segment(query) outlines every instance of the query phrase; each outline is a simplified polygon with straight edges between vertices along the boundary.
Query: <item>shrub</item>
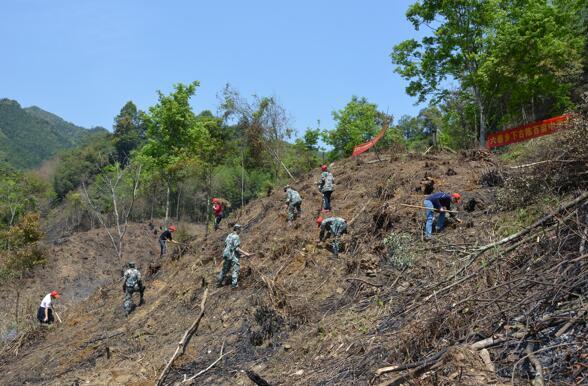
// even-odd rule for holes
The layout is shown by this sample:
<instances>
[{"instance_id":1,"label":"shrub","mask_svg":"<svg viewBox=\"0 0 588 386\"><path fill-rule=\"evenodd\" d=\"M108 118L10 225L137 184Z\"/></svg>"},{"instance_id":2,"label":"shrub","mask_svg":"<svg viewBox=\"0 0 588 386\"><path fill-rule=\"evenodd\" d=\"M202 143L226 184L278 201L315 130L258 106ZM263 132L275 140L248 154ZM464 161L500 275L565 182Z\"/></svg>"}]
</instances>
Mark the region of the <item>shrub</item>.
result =
<instances>
[{"instance_id":1,"label":"shrub","mask_svg":"<svg viewBox=\"0 0 588 386\"><path fill-rule=\"evenodd\" d=\"M586 164L588 164L588 115L576 115L570 121L567 129L546 138L542 138L528 145L525 153L518 158L519 163L530 165L526 167L513 169L505 176L504 185L497 193L497 202L502 209L508 210L531 204L544 197L552 195L560 195L578 189L588 189L588 173L586 173Z\"/></svg>"},{"instance_id":2,"label":"shrub","mask_svg":"<svg viewBox=\"0 0 588 386\"><path fill-rule=\"evenodd\" d=\"M38 213L28 213L15 225L4 231L1 237L5 242L0 251L0 274L3 278L14 276L20 277L32 270L35 266L46 262L45 256L45 252L38 242L44 236L40 224L40 218Z\"/></svg>"},{"instance_id":3,"label":"shrub","mask_svg":"<svg viewBox=\"0 0 588 386\"><path fill-rule=\"evenodd\" d=\"M387 261L393 265L396 269L404 269L413 265L414 255L410 248L412 241L412 237L410 234L402 233L390 233L383 241L384 246L386 247L387 255Z\"/></svg>"}]
</instances>

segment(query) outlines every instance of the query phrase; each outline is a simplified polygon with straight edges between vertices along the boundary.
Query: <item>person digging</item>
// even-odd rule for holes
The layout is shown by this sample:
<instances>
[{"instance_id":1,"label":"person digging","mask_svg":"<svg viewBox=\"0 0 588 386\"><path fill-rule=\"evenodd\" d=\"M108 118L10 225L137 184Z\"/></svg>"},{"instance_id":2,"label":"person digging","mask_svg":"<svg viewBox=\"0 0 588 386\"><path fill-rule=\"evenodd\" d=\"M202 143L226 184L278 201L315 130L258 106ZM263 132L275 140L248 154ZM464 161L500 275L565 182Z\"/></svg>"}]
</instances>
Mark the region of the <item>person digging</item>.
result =
<instances>
[{"instance_id":1,"label":"person digging","mask_svg":"<svg viewBox=\"0 0 588 386\"><path fill-rule=\"evenodd\" d=\"M451 203L458 205L461 201L461 195L458 193L451 194L442 192L437 192L426 197L424 204L426 217L425 228L425 240L432 240L433 225L435 218L435 212L439 213L436 220L436 231L439 232L443 230L445 226L445 214L447 213L458 222L462 221L456 217L454 212L451 211Z\"/></svg>"},{"instance_id":2,"label":"person digging","mask_svg":"<svg viewBox=\"0 0 588 386\"><path fill-rule=\"evenodd\" d=\"M324 241L330 237L333 237L333 240L331 244L332 250L334 257L338 257L341 246L340 245L340 239L343 234L347 233L347 223L343 218L339 217L331 217L324 219L322 217L318 217L316 221L317 225L320 229L318 244Z\"/></svg>"},{"instance_id":3,"label":"person digging","mask_svg":"<svg viewBox=\"0 0 588 386\"><path fill-rule=\"evenodd\" d=\"M56 291L52 291L43 298L41 303L38 309L37 315L37 319L41 322L39 323L51 325L54 321L53 311L52 300L60 298L60 294Z\"/></svg>"},{"instance_id":4,"label":"person digging","mask_svg":"<svg viewBox=\"0 0 588 386\"><path fill-rule=\"evenodd\" d=\"M240 234L242 227L238 224L233 225L233 232L228 235L225 241L225 248L223 252L223 266L218 276L217 283L217 287L222 287L224 284L226 275L231 271L231 288L235 289L238 288L238 282L240 267L239 258L243 255L247 257L253 255L240 249Z\"/></svg>"},{"instance_id":5,"label":"person digging","mask_svg":"<svg viewBox=\"0 0 588 386\"><path fill-rule=\"evenodd\" d=\"M144 305L144 292L145 288L142 282L141 275L134 262L128 262L128 268L125 272L123 278L123 290L125 294L123 307L127 316L135 309L135 305L133 301L132 296L135 292L139 292L140 298L139 306Z\"/></svg>"},{"instance_id":6,"label":"person digging","mask_svg":"<svg viewBox=\"0 0 588 386\"><path fill-rule=\"evenodd\" d=\"M286 194L286 203L288 211L288 225L291 226L293 221L301 214L301 209L302 199L299 193L288 185L284 186L284 191Z\"/></svg>"},{"instance_id":7,"label":"person digging","mask_svg":"<svg viewBox=\"0 0 588 386\"><path fill-rule=\"evenodd\" d=\"M172 225L170 225L167 230L166 230L161 234L159 238L160 250L160 258L162 258L167 252L167 243L168 241L174 243L174 244L178 244L172 237L172 232L176 232L176 227Z\"/></svg>"}]
</instances>

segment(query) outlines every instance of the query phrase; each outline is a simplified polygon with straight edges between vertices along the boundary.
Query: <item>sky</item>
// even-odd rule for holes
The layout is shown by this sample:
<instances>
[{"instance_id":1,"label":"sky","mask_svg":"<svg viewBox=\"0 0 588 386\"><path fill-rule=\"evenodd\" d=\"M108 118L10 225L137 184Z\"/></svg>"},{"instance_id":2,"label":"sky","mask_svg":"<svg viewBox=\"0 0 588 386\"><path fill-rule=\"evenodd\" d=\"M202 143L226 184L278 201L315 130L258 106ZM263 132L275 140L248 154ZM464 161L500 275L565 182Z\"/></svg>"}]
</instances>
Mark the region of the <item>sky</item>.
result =
<instances>
[{"instance_id":1,"label":"sky","mask_svg":"<svg viewBox=\"0 0 588 386\"><path fill-rule=\"evenodd\" d=\"M291 126L300 135L308 127L317 127L317 119L322 129L333 129L332 111L342 109L353 95L364 97L398 119L402 114L415 114L421 106L414 106L415 100L404 93L406 84L394 70L389 55L394 45L406 39L419 36L405 17L406 8L415 0L262 1L114 0L16 0L0 0L0 98L16 99L23 107L35 105L83 127L103 126L111 131L113 119L127 101L132 100L143 111L157 102L157 89L168 94L174 83L200 81L201 85L192 101L195 113L207 109L216 113L219 105L218 95L227 83L246 97L253 95L276 97L289 113Z\"/></svg>"}]
</instances>

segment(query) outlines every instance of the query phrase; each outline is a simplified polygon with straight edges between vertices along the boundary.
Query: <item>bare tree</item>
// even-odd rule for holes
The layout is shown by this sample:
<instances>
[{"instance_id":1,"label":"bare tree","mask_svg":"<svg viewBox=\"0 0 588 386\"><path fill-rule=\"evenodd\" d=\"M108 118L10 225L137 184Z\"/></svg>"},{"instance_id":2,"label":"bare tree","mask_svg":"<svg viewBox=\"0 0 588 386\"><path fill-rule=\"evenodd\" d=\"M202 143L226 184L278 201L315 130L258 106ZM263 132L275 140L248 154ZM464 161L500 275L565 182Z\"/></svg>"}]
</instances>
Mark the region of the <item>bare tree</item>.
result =
<instances>
[{"instance_id":1,"label":"bare tree","mask_svg":"<svg viewBox=\"0 0 588 386\"><path fill-rule=\"evenodd\" d=\"M292 179L294 178L286 166L281 160L284 146L284 140L292 135L292 129L288 127L289 119L285 109L274 97L259 97L254 94L252 102L241 97L240 93L228 85L224 88L220 110L221 109L224 120L236 120L242 132L242 143L249 148L251 161L259 166L264 162L262 154L266 153L273 164L276 177L277 177L281 166Z\"/></svg>"},{"instance_id":2,"label":"bare tree","mask_svg":"<svg viewBox=\"0 0 588 386\"><path fill-rule=\"evenodd\" d=\"M123 241L127 231L128 225L128 220L132 210L138 191L141 172L141 164L136 165L132 164L123 169L119 163L115 163L106 173L101 174L93 185L98 197L94 197L89 193L85 182L82 183L83 194L85 201L107 233L118 258L122 260L123 252ZM113 231L110 226L109 219L110 217L114 223ZM125 188L131 188L126 197L124 193ZM100 201L108 201L109 205L102 205Z\"/></svg>"}]
</instances>

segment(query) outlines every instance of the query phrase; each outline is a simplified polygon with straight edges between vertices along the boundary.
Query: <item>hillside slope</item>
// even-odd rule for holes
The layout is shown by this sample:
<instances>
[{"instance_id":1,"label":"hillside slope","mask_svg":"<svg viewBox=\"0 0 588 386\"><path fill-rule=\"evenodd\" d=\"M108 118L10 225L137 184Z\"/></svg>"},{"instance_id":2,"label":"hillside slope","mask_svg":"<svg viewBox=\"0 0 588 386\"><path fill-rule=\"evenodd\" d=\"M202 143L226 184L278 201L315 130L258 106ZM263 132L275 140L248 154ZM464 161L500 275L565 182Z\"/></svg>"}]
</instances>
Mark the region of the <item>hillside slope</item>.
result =
<instances>
[{"instance_id":1,"label":"hillside slope","mask_svg":"<svg viewBox=\"0 0 588 386\"><path fill-rule=\"evenodd\" d=\"M49 291L54 288L59 289L63 296L63 301L59 301L58 310L64 311L71 305L86 299L100 287L120 281L120 272L124 267L124 263L118 260L108 239L102 229L95 229L85 232L81 232L45 241L47 252L47 264L36 269L33 276L20 279L18 287L2 287L7 296L0 297L0 337L10 335L15 317L15 307L19 306L20 313L28 309L29 313L37 307L40 299ZM157 236L147 231L147 226L143 224L130 224L128 231L128 242L125 249L126 254L144 265L153 258L158 251L155 247L149 250L145 250L145 245L152 244ZM32 315L21 315L22 320Z\"/></svg>"},{"instance_id":2,"label":"hillside slope","mask_svg":"<svg viewBox=\"0 0 588 386\"><path fill-rule=\"evenodd\" d=\"M147 274L145 304L125 319L119 283L105 286L84 301L68 309L64 324L36 332L6 349L0 357L0 369L7 384L153 384L185 331L196 318L205 286L210 289L206 313L184 356L177 360L165 383L171 384L206 368L218 358L222 346L224 355L221 361L197 379L198 384L228 384L253 385L245 371L252 370L274 385L326 385L379 383L392 384L388 374L375 377L379 367L417 362L406 371L419 370L422 383L497 384L505 381L524 351L517 346L500 347L490 353L497 369L491 372L482 358L469 344L511 329L537 328L549 309L553 313L560 307L535 301L534 294L569 307L574 297L553 292L553 284L528 283L529 289L505 294L502 289L513 288L519 276L542 264L540 251L512 257L505 250L476 261L469 251L520 228L514 212L500 212L494 205L495 188L481 186L480 179L489 171L501 169L497 161L484 152L388 156L392 160L378 162L369 154L358 160L345 160L332 166L337 182L333 198L334 214L350 221L350 233L343 238L345 252L336 260L324 246L317 246L316 212L321 198L313 183L317 176L309 174L295 185L304 199L302 218L291 228L287 228L282 192L250 203L240 214L225 221L222 230L192 244L191 251L177 260L165 260L158 269ZM422 240L423 211L398 205L404 203L419 205L424 198L420 181L427 176L435 178L437 191L461 191L465 202L477 201L472 210L461 215L464 224L451 224L438 240L428 243ZM236 221L243 223L242 248L257 255L241 259L240 288L213 288L228 225ZM575 348L574 355L565 359L571 373L585 351L586 324L572 325L550 354L555 357L566 353L557 349L567 345ZM583 260L554 262L573 275L575 267ZM574 285L566 285L567 291L586 295L582 280ZM383 241L396 238L398 246L391 255ZM551 236L547 227L537 238L537 248ZM519 368L516 378L531 376L530 367ZM139 268L146 274L148 261L142 260ZM528 298L537 304L528 314ZM420 360L435 357L428 367ZM496 295L498 302L484 301ZM566 320L558 318L559 328Z\"/></svg>"},{"instance_id":3,"label":"hillside slope","mask_svg":"<svg viewBox=\"0 0 588 386\"><path fill-rule=\"evenodd\" d=\"M20 168L31 168L40 165L42 161L49 159L59 150L84 143L95 132L105 131L102 127L89 130L72 124L55 115L45 111L35 106L26 108L22 108L17 102L9 99L0 99L0 156L14 166Z\"/></svg>"}]
</instances>

